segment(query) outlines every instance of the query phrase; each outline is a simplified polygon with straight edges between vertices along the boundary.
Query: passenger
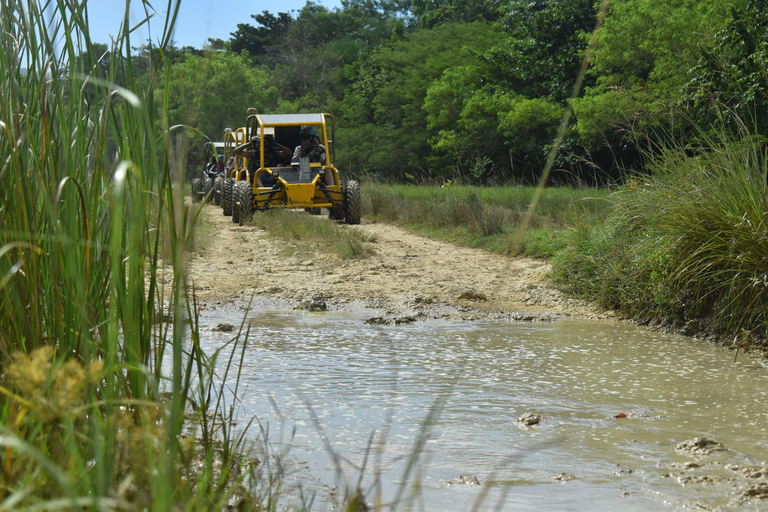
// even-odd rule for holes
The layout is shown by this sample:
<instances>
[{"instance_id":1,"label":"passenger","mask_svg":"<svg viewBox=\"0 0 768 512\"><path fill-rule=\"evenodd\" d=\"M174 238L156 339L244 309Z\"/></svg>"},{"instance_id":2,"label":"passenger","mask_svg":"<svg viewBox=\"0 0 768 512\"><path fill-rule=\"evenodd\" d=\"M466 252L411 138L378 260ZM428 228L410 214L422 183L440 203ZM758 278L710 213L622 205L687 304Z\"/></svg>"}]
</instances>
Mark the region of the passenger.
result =
<instances>
[{"instance_id":1,"label":"passenger","mask_svg":"<svg viewBox=\"0 0 768 512\"><path fill-rule=\"evenodd\" d=\"M295 148L292 159L292 164L298 164L300 157L305 156L310 158L310 162L318 162L324 166L326 162L326 155L325 146L321 142L314 127L303 127L300 133L301 141L300 145ZM330 186L334 184L333 172L325 172L325 183Z\"/></svg>"}]
</instances>

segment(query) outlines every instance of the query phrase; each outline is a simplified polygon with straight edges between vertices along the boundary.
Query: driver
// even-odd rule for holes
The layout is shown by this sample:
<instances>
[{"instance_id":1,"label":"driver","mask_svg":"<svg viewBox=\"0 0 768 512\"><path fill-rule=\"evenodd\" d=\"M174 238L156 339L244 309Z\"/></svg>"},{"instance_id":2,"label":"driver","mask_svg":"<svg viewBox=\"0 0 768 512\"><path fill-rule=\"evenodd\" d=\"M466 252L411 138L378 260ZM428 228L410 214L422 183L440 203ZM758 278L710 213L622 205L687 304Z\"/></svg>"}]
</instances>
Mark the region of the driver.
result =
<instances>
[{"instance_id":1,"label":"driver","mask_svg":"<svg viewBox=\"0 0 768 512\"><path fill-rule=\"evenodd\" d=\"M264 164L266 168L281 166L284 159L291 154L289 149L275 140L274 136L270 134L265 134L265 153ZM250 176L259 166L260 139L259 135L252 137L250 141L237 147L233 153L238 156L249 158L249 164L253 170ZM269 187L273 185L270 173L266 171L260 171L257 177L257 186L262 187Z\"/></svg>"},{"instance_id":2,"label":"driver","mask_svg":"<svg viewBox=\"0 0 768 512\"><path fill-rule=\"evenodd\" d=\"M321 142L314 127L303 127L300 133L301 141L300 145L295 148L292 159L292 163L297 164L301 156L308 156L311 161L320 163L324 165L326 161L325 147L321 143Z\"/></svg>"},{"instance_id":3,"label":"driver","mask_svg":"<svg viewBox=\"0 0 768 512\"><path fill-rule=\"evenodd\" d=\"M309 126L302 128L300 133L301 141L300 145L295 148L292 159L292 164L297 165L301 156L309 157L310 162L318 162L324 166L326 162L326 157L325 146L322 144L314 127ZM325 172L325 184L329 186L334 185L334 177L332 172Z\"/></svg>"}]
</instances>

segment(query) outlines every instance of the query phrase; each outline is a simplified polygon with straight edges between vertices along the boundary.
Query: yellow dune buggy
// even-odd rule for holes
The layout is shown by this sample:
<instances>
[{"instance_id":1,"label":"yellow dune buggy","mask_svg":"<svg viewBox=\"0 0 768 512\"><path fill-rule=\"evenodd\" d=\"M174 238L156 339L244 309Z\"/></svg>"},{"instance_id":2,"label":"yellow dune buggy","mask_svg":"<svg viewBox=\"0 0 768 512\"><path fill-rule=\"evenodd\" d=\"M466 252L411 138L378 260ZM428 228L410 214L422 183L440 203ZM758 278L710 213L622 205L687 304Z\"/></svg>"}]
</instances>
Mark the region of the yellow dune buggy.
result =
<instances>
[{"instance_id":1,"label":"yellow dune buggy","mask_svg":"<svg viewBox=\"0 0 768 512\"><path fill-rule=\"evenodd\" d=\"M336 166L334 139L335 121L331 114L318 113L314 114L251 114L248 118L244 129L230 138L232 144L245 141L250 145L248 156L243 158L236 156L235 167L222 187L222 204L227 215L224 195L231 185L231 214L234 222L242 223L250 218L254 212L275 208L289 208L304 209L312 213L318 213L322 207L328 209L330 218L344 221L349 224L359 224L361 220L361 194L358 182L353 180L342 182Z\"/></svg>"}]
</instances>

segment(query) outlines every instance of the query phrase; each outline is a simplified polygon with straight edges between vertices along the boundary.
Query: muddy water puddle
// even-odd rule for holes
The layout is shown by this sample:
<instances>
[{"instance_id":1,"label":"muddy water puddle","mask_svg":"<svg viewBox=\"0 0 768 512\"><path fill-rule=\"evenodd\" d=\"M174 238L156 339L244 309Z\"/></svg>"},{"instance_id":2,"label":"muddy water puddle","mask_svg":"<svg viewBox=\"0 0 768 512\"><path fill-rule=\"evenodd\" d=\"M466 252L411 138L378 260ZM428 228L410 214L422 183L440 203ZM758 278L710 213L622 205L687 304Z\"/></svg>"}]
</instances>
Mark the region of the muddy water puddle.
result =
<instances>
[{"instance_id":1,"label":"muddy water puddle","mask_svg":"<svg viewBox=\"0 0 768 512\"><path fill-rule=\"evenodd\" d=\"M467 511L482 501L477 510L688 510L768 510L768 481L764 466L768 460L768 372L758 361L725 350L718 346L614 321L563 319L551 322L457 321L432 320L397 326L365 325L370 312L305 312L289 310L261 310L248 314L251 330L243 361L239 418L257 417L277 452L290 443L287 505L294 501L299 483L305 495L315 492L314 510L331 510L334 497L348 483L356 483L361 472L370 503L379 496L386 505L398 500L397 510ZM204 349L211 354L234 335L211 330L220 323L241 324L242 312L222 308L202 311ZM339 459L344 479L340 477L322 435ZM424 442L419 457L406 473L416 444ZM436 420L428 426L424 422L434 412Z\"/></svg>"}]
</instances>

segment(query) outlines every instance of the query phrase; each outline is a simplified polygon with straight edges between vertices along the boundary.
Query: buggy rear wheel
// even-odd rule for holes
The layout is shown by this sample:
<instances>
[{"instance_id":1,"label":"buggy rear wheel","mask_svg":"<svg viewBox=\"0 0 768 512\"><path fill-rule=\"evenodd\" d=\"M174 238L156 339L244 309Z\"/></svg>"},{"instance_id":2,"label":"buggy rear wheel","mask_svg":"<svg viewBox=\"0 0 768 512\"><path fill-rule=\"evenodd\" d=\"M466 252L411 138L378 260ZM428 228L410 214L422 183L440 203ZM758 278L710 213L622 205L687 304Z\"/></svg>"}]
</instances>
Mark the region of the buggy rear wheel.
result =
<instances>
[{"instance_id":1,"label":"buggy rear wheel","mask_svg":"<svg viewBox=\"0 0 768 512\"><path fill-rule=\"evenodd\" d=\"M202 182L200 178L196 178L192 180L191 187L191 199L193 203L198 203L201 199L202 186Z\"/></svg>"},{"instance_id":2,"label":"buggy rear wheel","mask_svg":"<svg viewBox=\"0 0 768 512\"><path fill-rule=\"evenodd\" d=\"M222 183L223 179L220 175L214 179L213 190L213 201L216 206L221 205L221 201Z\"/></svg>"},{"instance_id":3,"label":"buggy rear wheel","mask_svg":"<svg viewBox=\"0 0 768 512\"><path fill-rule=\"evenodd\" d=\"M230 178L225 178L222 184L221 203L223 211L223 215L228 216L232 215L233 193L233 189L234 181Z\"/></svg>"},{"instance_id":4,"label":"buggy rear wheel","mask_svg":"<svg viewBox=\"0 0 768 512\"><path fill-rule=\"evenodd\" d=\"M212 202L213 198L211 193L213 189L213 179L208 177L206 177L204 181L204 190L206 201L207 202Z\"/></svg>"},{"instance_id":5,"label":"buggy rear wheel","mask_svg":"<svg viewBox=\"0 0 768 512\"><path fill-rule=\"evenodd\" d=\"M344 220L345 216L345 211L343 206L334 206L329 209L329 219L334 220L340 221Z\"/></svg>"},{"instance_id":6,"label":"buggy rear wheel","mask_svg":"<svg viewBox=\"0 0 768 512\"><path fill-rule=\"evenodd\" d=\"M239 208L240 212L239 217L239 224L242 225L251 219L253 214L253 204L254 198L252 185L247 181L241 182L239 198L240 203Z\"/></svg>"},{"instance_id":7,"label":"buggy rear wheel","mask_svg":"<svg viewBox=\"0 0 768 512\"><path fill-rule=\"evenodd\" d=\"M239 181L234 183L232 195L232 206L231 208L232 222L239 224L240 222L240 207L238 203L240 199L240 190L243 183L249 183L247 182Z\"/></svg>"}]
</instances>

